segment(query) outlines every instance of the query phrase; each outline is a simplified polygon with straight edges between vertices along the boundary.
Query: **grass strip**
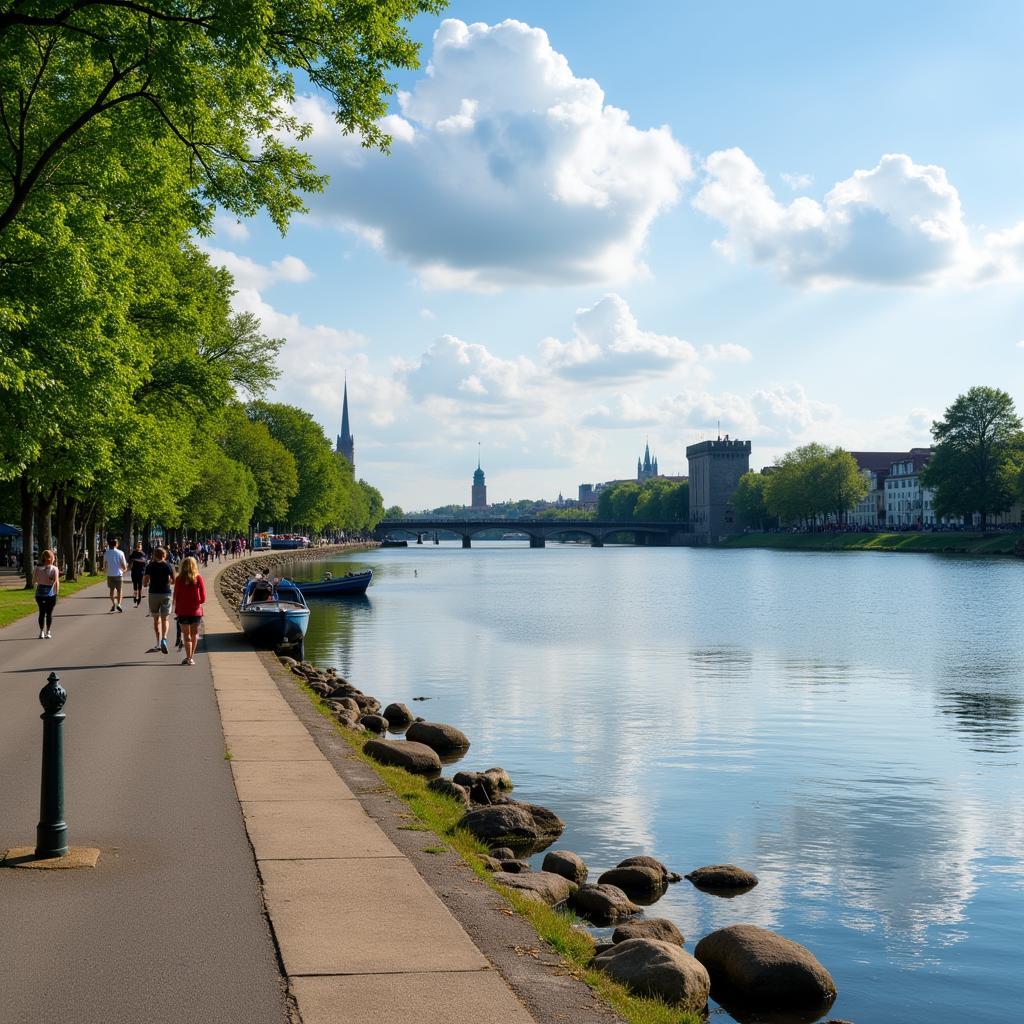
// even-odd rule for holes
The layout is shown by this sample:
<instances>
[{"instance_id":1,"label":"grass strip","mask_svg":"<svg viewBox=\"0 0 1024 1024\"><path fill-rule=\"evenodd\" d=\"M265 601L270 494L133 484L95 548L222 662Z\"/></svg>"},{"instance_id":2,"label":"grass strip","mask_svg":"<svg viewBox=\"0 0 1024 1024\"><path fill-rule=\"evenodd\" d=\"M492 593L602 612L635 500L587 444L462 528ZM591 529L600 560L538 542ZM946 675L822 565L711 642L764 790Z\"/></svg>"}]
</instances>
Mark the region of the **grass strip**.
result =
<instances>
[{"instance_id":1,"label":"grass strip","mask_svg":"<svg viewBox=\"0 0 1024 1024\"><path fill-rule=\"evenodd\" d=\"M34 589L12 588L5 588L0 591L0 628L8 625L31 614L35 615L37 611L34 595ZM104 577L84 575L76 581L61 580L57 606L59 609L61 600L72 595L85 587L93 585L101 581Z\"/></svg>"},{"instance_id":2,"label":"grass strip","mask_svg":"<svg viewBox=\"0 0 1024 1024\"><path fill-rule=\"evenodd\" d=\"M823 533L799 534L777 533L750 533L730 538L724 546L734 548L767 548L785 550L837 551L841 550L989 555L1013 555L1021 534L993 534L947 532L852 533Z\"/></svg>"},{"instance_id":3,"label":"grass strip","mask_svg":"<svg viewBox=\"0 0 1024 1024\"><path fill-rule=\"evenodd\" d=\"M334 717L322 698L300 677L290 673L297 686L305 692L316 709L331 722L335 730L354 751L410 809L409 823L398 827L408 830L433 832L446 846L428 848L431 853L448 848L459 854L482 881L502 896L513 910L530 921L541 940L562 957L565 971L585 982L591 989L629 1024L701 1024L704 1018L700 1013L680 1009L657 999L635 996L622 985L590 966L595 946L593 938L579 927L580 920L571 912L555 909L524 897L516 891L495 882L491 873L484 866L481 859L490 849L458 825L466 809L460 801L428 789L426 780L397 767L382 765L363 752L364 744L372 737L346 729Z\"/></svg>"}]
</instances>

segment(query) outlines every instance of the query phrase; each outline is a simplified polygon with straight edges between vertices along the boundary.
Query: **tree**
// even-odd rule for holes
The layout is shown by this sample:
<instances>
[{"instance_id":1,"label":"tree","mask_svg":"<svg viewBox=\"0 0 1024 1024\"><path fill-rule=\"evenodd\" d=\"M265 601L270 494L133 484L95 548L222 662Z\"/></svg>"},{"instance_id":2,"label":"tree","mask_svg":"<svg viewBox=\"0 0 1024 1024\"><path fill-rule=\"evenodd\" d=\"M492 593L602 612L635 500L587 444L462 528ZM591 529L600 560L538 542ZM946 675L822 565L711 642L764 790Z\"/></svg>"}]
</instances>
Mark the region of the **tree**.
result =
<instances>
[{"instance_id":1,"label":"tree","mask_svg":"<svg viewBox=\"0 0 1024 1024\"><path fill-rule=\"evenodd\" d=\"M940 515L978 513L982 531L986 528L988 517L1007 510L1013 504L1024 459L1024 431L1010 394L996 388L977 386L957 398L946 410L943 418L932 423L932 434L936 445L934 454L922 474L922 483L936 491L936 512Z\"/></svg>"},{"instance_id":2,"label":"tree","mask_svg":"<svg viewBox=\"0 0 1024 1024\"><path fill-rule=\"evenodd\" d=\"M821 494L821 499L825 512L834 516L837 524L844 522L847 515L869 492L870 486L853 456L847 451L840 448L829 450L817 470L815 483Z\"/></svg>"},{"instance_id":3,"label":"tree","mask_svg":"<svg viewBox=\"0 0 1024 1024\"><path fill-rule=\"evenodd\" d=\"M768 476L751 470L742 476L731 499L740 525L752 529L765 530L771 517L765 497Z\"/></svg>"},{"instance_id":4,"label":"tree","mask_svg":"<svg viewBox=\"0 0 1024 1024\"><path fill-rule=\"evenodd\" d=\"M17 0L0 8L0 121L0 235L6 231L40 189L56 192L99 186L118 152L155 139L173 143L179 165L189 173L197 221L205 224L216 204L244 217L264 208L282 231L291 215L303 208L297 193L319 190L323 183L308 157L283 139L306 134L291 110L296 73L330 97L340 130L358 135L364 145L386 148L389 140L380 124L395 86L386 76L394 68L416 68L418 50L401 22L442 8L441 0L374 0L373 4L307 0L271 4L214 0L198 6L167 0L93 0L60 5L44 0Z\"/></svg>"},{"instance_id":5,"label":"tree","mask_svg":"<svg viewBox=\"0 0 1024 1024\"><path fill-rule=\"evenodd\" d=\"M405 518L405 513L401 507L397 505L393 505L386 508L383 514L383 518L389 520L399 520Z\"/></svg>"}]
</instances>

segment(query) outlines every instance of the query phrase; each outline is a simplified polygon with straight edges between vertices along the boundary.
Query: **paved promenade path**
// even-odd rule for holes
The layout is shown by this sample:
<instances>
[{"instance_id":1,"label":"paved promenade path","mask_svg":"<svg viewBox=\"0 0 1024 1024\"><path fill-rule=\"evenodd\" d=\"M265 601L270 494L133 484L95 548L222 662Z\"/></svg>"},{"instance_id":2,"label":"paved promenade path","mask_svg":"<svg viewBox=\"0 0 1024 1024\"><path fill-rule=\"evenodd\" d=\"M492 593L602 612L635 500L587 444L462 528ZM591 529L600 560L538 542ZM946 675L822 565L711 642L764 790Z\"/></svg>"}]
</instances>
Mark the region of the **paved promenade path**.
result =
<instances>
[{"instance_id":1,"label":"paved promenade path","mask_svg":"<svg viewBox=\"0 0 1024 1024\"><path fill-rule=\"evenodd\" d=\"M413 865L362 807L209 589L205 632L195 667L182 667L177 656L143 655L153 636L143 607L108 616L105 592L95 587L58 604L53 641L39 640L31 618L0 631L0 848L32 844L37 817L41 726L37 692L54 669L69 693L66 709L67 817L72 845L100 847L99 867L67 872L0 869L0 1020L5 1024L116 1024L285 1023L289 1013L306 1024L534 1024L535 1019Z\"/></svg>"},{"instance_id":2,"label":"paved promenade path","mask_svg":"<svg viewBox=\"0 0 1024 1024\"><path fill-rule=\"evenodd\" d=\"M143 654L154 639L145 604L111 616L104 584L58 602L51 640L39 640L34 616L0 630L0 848L34 844L38 812L42 723L37 693L55 669L69 694L65 710L66 815L71 845L100 847L98 867L69 871L0 870L0 1019L5 1024L185 1024L284 1024L288 1018L276 953L263 911L258 878L227 763L208 656L201 652L194 667L182 666L173 648L167 656Z\"/></svg>"}]
</instances>

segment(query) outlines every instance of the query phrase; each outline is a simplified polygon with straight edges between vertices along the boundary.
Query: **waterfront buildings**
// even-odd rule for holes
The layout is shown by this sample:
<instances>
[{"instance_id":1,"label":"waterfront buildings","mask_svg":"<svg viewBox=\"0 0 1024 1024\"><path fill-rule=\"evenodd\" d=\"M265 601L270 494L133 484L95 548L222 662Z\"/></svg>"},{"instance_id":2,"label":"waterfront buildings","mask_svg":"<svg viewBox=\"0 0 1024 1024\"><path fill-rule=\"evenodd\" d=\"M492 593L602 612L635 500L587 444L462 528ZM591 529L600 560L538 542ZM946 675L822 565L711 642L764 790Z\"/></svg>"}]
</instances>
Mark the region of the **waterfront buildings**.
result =
<instances>
[{"instance_id":1,"label":"waterfront buildings","mask_svg":"<svg viewBox=\"0 0 1024 1024\"><path fill-rule=\"evenodd\" d=\"M689 466L690 529L705 543L717 543L722 537L739 532L732 499L741 478L749 469L751 442L730 439L726 437L697 443L685 448Z\"/></svg>"},{"instance_id":2,"label":"waterfront buildings","mask_svg":"<svg viewBox=\"0 0 1024 1024\"><path fill-rule=\"evenodd\" d=\"M344 386L341 431L336 438L336 452L342 454L350 464L355 472L354 459L354 438L350 431L347 395L347 377Z\"/></svg>"}]
</instances>

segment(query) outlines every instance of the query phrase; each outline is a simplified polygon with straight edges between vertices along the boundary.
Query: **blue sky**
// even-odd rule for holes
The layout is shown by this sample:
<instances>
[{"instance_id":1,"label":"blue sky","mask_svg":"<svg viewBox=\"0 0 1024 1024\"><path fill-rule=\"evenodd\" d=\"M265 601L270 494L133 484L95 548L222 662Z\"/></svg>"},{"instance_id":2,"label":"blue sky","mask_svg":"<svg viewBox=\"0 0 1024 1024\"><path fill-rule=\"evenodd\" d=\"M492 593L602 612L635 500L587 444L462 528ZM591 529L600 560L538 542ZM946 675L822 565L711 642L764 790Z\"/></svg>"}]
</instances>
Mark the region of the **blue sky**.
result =
<instances>
[{"instance_id":1,"label":"blue sky","mask_svg":"<svg viewBox=\"0 0 1024 1024\"><path fill-rule=\"evenodd\" d=\"M1024 144L1018 100L1024 92L1021 4L869 3L852 8L810 4L453 2L443 19L420 19L413 27L427 70L403 75L388 127L395 139L391 158L378 158L338 135L322 98L303 96L298 111L315 126L309 148L333 182L283 239L259 218L240 226L222 218L209 250L237 274L239 307L260 312L268 332L288 338L277 397L311 410L332 437L338 428L342 379L347 371L358 472L407 509L467 501L479 440L491 498L574 495L578 483L627 476L647 436L664 472L685 472L684 446L717 429L752 439L756 466L807 440L886 450L928 442L928 424L959 392L976 383L998 385L1023 398Z\"/></svg>"}]
</instances>

